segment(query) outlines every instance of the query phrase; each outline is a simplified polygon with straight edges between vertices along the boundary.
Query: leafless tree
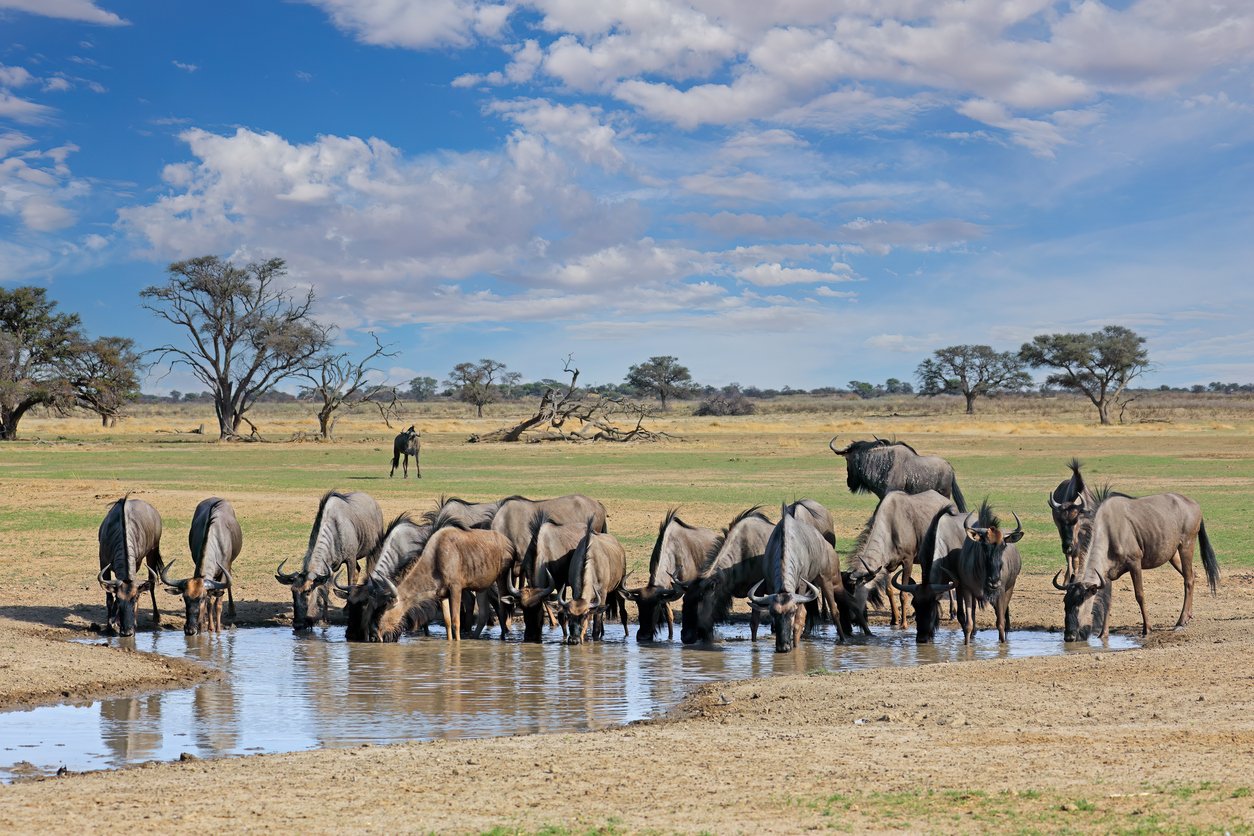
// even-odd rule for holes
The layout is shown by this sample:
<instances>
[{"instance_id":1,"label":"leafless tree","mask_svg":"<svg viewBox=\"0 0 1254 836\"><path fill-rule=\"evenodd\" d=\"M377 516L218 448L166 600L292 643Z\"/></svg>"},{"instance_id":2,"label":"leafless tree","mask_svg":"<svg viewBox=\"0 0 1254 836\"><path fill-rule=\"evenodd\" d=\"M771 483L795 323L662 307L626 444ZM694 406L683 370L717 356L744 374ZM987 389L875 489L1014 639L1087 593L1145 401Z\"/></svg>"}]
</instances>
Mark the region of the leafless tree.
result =
<instances>
[{"instance_id":1,"label":"leafless tree","mask_svg":"<svg viewBox=\"0 0 1254 836\"><path fill-rule=\"evenodd\" d=\"M395 387L371 380L379 372L369 364L379 358L396 356L396 352L387 351L372 331L371 336L375 344L374 350L360 360L353 360L347 352L324 352L313 367L300 372L299 376L308 381L309 385L301 389L300 397L318 404L319 429L323 440L331 440L338 417L337 412L351 412L368 404L377 408L386 424L390 427L390 419L396 416L400 401Z\"/></svg>"}]
</instances>

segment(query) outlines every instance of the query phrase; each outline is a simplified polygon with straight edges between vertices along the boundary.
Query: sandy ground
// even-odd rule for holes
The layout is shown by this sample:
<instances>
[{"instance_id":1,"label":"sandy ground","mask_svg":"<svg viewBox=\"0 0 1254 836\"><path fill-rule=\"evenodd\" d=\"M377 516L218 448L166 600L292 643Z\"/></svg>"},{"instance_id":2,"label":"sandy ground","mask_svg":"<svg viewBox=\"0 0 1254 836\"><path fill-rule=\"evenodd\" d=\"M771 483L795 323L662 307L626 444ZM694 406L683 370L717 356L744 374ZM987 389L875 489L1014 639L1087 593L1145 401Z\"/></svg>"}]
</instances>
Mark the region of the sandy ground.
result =
<instances>
[{"instance_id":1,"label":"sandy ground","mask_svg":"<svg viewBox=\"0 0 1254 836\"><path fill-rule=\"evenodd\" d=\"M1188 630L1155 632L1142 650L1037 659L945 664L918 668L788 676L708 687L696 693L672 718L609 731L468 741L447 741L167 764L22 782L0 789L0 831L94 831L110 820L167 830L296 828L302 832L515 830L781 832L830 827L860 830L1026 830L1215 827L1254 829L1254 670L1247 664L1254 647L1254 574L1225 576L1219 599L1201 595ZM68 694L80 699L113 687L169 686L198 675L162 659L62 641L72 627L1 621L5 705ZM1015 615L1020 626L1058 624L1061 606L1042 576L1021 580ZM1178 575L1160 570L1147 583L1155 625L1170 626L1179 603ZM1118 590L1113 623L1125 630L1139 623L1129 590ZM44 610L75 626L87 619L55 604L55 594ZM273 608L258 604L241 617L268 620ZM18 661L37 651L38 667Z\"/></svg>"}]
</instances>

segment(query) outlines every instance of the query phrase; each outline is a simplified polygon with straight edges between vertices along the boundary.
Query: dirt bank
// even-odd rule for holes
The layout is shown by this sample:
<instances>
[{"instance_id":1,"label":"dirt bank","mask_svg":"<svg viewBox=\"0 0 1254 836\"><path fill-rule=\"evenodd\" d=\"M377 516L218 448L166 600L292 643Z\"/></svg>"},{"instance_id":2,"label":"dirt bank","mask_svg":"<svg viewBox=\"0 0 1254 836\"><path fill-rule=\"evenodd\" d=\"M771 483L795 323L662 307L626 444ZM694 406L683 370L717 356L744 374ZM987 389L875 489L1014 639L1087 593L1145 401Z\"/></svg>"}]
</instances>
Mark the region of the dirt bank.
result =
<instances>
[{"instance_id":1,"label":"dirt bank","mask_svg":"<svg viewBox=\"0 0 1254 836\"><path fill-rule=\"evenodd\" d=\"M1091 830L1196 826L1254 828L1254 712L1254 673L1247 664L1254 647L1254 575L1226 576L1221 599L1199 598L1196 621L1186 631L1156 633L1143 650L1038 659L935 665L920 668L793 676L710 687L693 696L673 719L597 733L427 743L171 764L21 783L0 789L0 828L13 831L89 829L108 821L138 822L158 831L221 828L251 832L285 825L305 832L522 829L794 832L810 828L987 830L1067 828ZM1018 623L1057 623L1058 600L1035 575L1018 598ZM1158 571L1149 590L1155 624L1170 624L1179 601L1178 576ZM1129 626L1138 620L1130 593L1118 592L1114 623ZM12 625L0 624L7 643Z\"/></svg>"}]
</instances>

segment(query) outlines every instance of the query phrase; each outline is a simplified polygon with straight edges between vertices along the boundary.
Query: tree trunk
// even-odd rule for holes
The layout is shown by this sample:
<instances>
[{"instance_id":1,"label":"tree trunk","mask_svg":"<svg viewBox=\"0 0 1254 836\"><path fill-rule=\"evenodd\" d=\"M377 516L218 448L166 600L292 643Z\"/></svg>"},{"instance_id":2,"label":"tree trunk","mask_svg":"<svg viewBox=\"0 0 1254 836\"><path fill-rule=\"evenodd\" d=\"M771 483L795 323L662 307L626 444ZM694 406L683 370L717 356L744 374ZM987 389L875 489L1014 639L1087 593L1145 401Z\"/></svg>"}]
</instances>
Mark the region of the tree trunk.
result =
<instances>
[{"instance_id":1,"label":"tree trunk","mask_svg":"<svg viewBox=\"0 0 1254 836\"><path fill-rule=\"evenodd\" d=\"M24 414L37 402L25 401L11 410L6 406L0 405L0 440L14 440L18 438L18 425Z\"/></svg>"},{"instance_id":2,"label":"tree trunk","mask_svg":"<svg viewBox=\"0 0 1254 836\"><path fill-rule=\"evenodd\" d=\"M974 405L977 395L974 393L964 393L966 402L966 415L973 415L975 411L974 409Z\"/></svg>"},{"instance_id":3,"label":"tree trunk","mask_svg":"<svg viewBox=\"0 0 1254 836\"><path fill-rule=\"evenodd\" d=\"M1105 400L1100 400L1097 405L1099 413L1100 423L1103 425L1110 425L1111 421L1109 413L1109 403Z\"/></svg>"},{"instance_id":4,"label":"tree trunk","mask_svg":"<svg viewBox=\"0 0 1254 836\"><path fill-rule=\"evenodd\" d=\"M667 399L664 393L659 394L661 405L662 411L667 411Z\"/></svg>"},{"instance_id":5,"label":"tree trunk","mask_svg":"<svg viewBox=\"0 0 1254 836\"><path fill-rule=\"evenodd\" d=\"M483 416L483 403L476 403L477 413L477 417L482 418Z\"/></svg>"},{"instance_id":6,"label":"tree trunk","mask_svg":"<svg viewBox=\"0 0 1254 836\"><path fill-rule=\"evenodd\" d=\"M322 438L327 441L331 441L335 422L336 419L331 411L324 411L319 413L319 425Z\"/></svg>"}]
</instances>

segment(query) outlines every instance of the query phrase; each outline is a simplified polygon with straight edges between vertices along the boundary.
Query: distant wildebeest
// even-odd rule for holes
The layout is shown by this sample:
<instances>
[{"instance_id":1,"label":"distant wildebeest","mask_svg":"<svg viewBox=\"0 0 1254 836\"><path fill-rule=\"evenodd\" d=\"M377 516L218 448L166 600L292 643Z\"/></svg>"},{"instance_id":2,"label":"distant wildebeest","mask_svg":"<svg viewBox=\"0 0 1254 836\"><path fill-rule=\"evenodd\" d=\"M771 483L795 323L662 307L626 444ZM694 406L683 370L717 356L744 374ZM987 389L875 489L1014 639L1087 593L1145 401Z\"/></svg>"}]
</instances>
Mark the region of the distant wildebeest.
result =
<instances>
[{"instance_id":1,"label":"distant wildebeest","mask_svg":"<svg viewBox=\"0 0 1254 836\"><path fill-rule=\"evenodd\" d=\"M372 568L371 559L382 539L384 527L381 508L373 498L362 492L341 493L331 490L321 498L300 571L292 573L283 573L284 559L276 569L275 578L280 584L290 587L293 600L293 629L299 631L326 621L329 583L341 565L346 566L350 585L355 583L358 570L357 560L367 558L367 574ZM315 595L317 599L316 616L314 605Z\"/></svg>"},{"instance_id":2,"label":"distant wildebeest","mask_svg":"<svg viewBox=\"0 0 1254 836\"><path fill-rule=\"evenodd\" d=\"M160 577L168 592L182 596L185 606L185 620L184 633L189 636L197 634L202 628L209 632L221 632L222 597L224 593L229 597L229 615L235 616L233 597L231 567L242 548L243 536L231 504L225 499L211 497L199 503L194 513L188 539L194 569L190 578L174 581L169 580L168 572L175 560L163 568Z\"/></svg>"},{"instance_id":3,"label":"distant wildebeest","mask_svg":"<svg viewBox=\"0 0 1254 836\"><path fill-rule=\"evenodd\" d=\"M507 581L513 551L507 539L499 533L489 530L468 528L453 515L438 517L418 559L412 560L396 581L380 578L381 593L375 605L369 641L394 642L403 631L424 626L441 613L446 627L448 642L460 641L460 604L464 591L480 595L492 586Z\"/></svg>"},{"instance_id":4,"label":"distant wildebeest","mask_svg":"<svg viewBox=\"0 0 1254 836\"><path fill-rule=\"evenodd\" d=\"M524 642L541 642L546 608L553 591L568 584L571 559L582 541L587 522L561 524L550 519L545 511L541 511L532 518L530 540L517 563L518 584L508 583L506 593L510 599L522 608L524 621Z\"/></svg>"},{"instance_id":5,"label":"distant wildebeest","mask_svg":"<svg viewBox=\"0 0 1254 836\"><path fill-rule=\"evenodd\" d=\"M728 618L733 598L744 597L753 586L763 579L763 558L767 543L775 526L761 511L761 506L756 505L738 514L719 537L713 542L694 580L686 582L681 615L681 639L684 644L713 641L715 637L714 624ZM751 637L755 642L761 614L753 608L750 618Z\"/></svg>"},{"instance_id":6,"label":"distant wildebeest","mask_svg":"<svg viewBox=\"0 0 1254 836\"><path fill-rule=\"evenodd\" d=\"M933 490L952 500L961 511L966 511L965 500L956 479L953 467L943 458L936 456L922 456L906 443L875 438L871 441L854 441L842 449L836 449L834 436L829 442L829 448L836 454L846 459L848 487L851 493L871 492L882 500L890 491L901 491L911 495Z\"/></svg>"},{"instance_id":7,"label":"distant wildebeest","mask_svg":"<svg viewBox=\"0 0 1254 836\"><path fill-rule=\"evenodd\" d=\"M354 642L380 641L376 627L391 593L391 588L421 555L434 529L432 521L420 523L403 514L390 523L385 532L375 560L361 583L348 587L342 586L336 579L334 586L336 594L345 600L346 627L346 640Z\"/></svg>"},{"instance_id":8,"label":"distant wildebeest","mask_svg":"<svg viewBox=\"0 0 1254 836\"><path fill-rule=\"evenodd\" d=\"M155 593L156 580L164 565L160 552L161 518L155 507L142 500L130 498L128 494L111 505L98 530L99 556L98 583L106 595L106 632L128 637L135 634L137 599L146 590L151 593L154 625L161 624Z\"/></svg>"},{"instance_id":9,"label":"distant wildebeest","mask_svg":"<svg viewBox=\"0 0 1254 836\"><path fill-rule=\"evenodd\" d=\"M403 478L407 478L408 472L408 462L410 455L415 459L416 478L421 478L420 458L421 436L412 424L408 429L395 436L394 441L391 468L389 479L393 476L396 468L403 458Z\"/></svg>"},{"instance_id":10,"label":"distant wildebeest","mask_svg":"<svg viewBox=\"0 0 1254 836\"><path fill-rule=\"evenodd\" d=\"M604 615L607 609L611 615L618 611L624 631L624 639L629 634L627 612L622 587L626 572L626 556L623 547L613 535L595 532L591 518L585 524L583 536L571 557L568 575L567 593L558 598L566 618L567 641L571 644L583 644L591 621L591 640L601 640L604 635Z\"/></svg>"},{"instance_id":11,"label":"distant wildebeest","mask_svg":"<svg viewBox=\"0 0 1254 836\"><path fill-rule=\"evenodd\" d=\"M936 491L929 490L918 494L909 494L899 491L891 491L881 500L855 543L848 561L850 576L855 584L866 586L878 576L888 577L900 566L907 583L911 580L911 570L920 545L938 512L943 508L952 507L950 500ZM890 594L891 624L904 626L905 618L906 592L899 590L900 608L897 596Z\"/></svg>"},{"instance_id":12,"label":"distant wildebeest","mask_svg":"<svg viewBox=\"0 0 1254 836\"><path fill-rule=\"evenodd\" d=\"M800 508L799 503L781 508L781 518L769 537L763 559L763 577L747 594L751 606L770 615L775 635L776 652L787 653L799 642L807 622L806 605L815 603L820 597L831 598L831 588L840 584L839 567L834 550L815 525L812 517ZM836 614L836 605L833 598L829 603L830 612ZM764 584L768 586L766 594L758 595L758 590Z\"/></svg>"},{"instance_id":13,"label":"distant wildebeest","mask_svg":"<svg viewBox=\"0 0 1254 836\"><path fill-rule=\"evenodd\" d=\"M1134 593L1142 615L1142 635L1149 635L1150 625L1142 588L1142 572L1172 562L1184 579L1184 602L1176 626L1184 627L1192 617L1194 541L1201 545L1203 566L1213 595L1220 579L1217 558L1207 535L1200 506L1194 501L1175 492L1135 498L1100 491L1095 494L1096 509L1089 525L1080 525L1075 542L1077 568L1071 581L1064 586L1057 580L1065 568L1054 577L1054 586L1065 591L1064 601L1065 613L1064 636L1066 641L1086 640L1093 628L1095 599L1104 592L1108 602L1110 585L1125 573L1131 573ZM1102 620L1101 638L1108 638L1108 617Z\"/></svg>"},{"instance_id":14,"label":"distant wildebeest","mask_svg":"<svg viewBox=\"0 0 1254 836\"><path fill-rule=\"evenodd\" d=\"M718 537L718 531L691 526L678 517L678 509L672 508L665 516L660 526L650 559L648 581L643 587L625 589L623 594L637 603L639 626L637 636L639 642L653 642L659 629L662 617L666 620L668 640L673 640L673 616L669 604L684 594L683 584L695 580L703 560Z\"/></svg>"},{"instance_id":15,"label":"distant wildebeest","mask_svg":"<svg viewBox=\"0 0 1254 836\"><path fill-rule=\"evenodd\" d=\"M1000 521L986 500L977 513L972 512L963 519L967 537L959 553L952 573L958 604L958 618L964 632L964 643L969 645L976 631L976 608L990 605L994 609L999 642L1006 642L1011 618L1009 606L1021 567L1021 558L1016 545L1024 533L1016 513L1017 528L1011 533L1003 533Z\"/></svg>"}]
</instances>

